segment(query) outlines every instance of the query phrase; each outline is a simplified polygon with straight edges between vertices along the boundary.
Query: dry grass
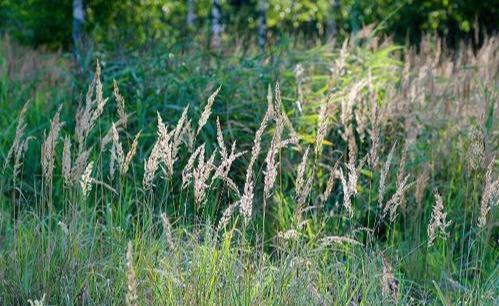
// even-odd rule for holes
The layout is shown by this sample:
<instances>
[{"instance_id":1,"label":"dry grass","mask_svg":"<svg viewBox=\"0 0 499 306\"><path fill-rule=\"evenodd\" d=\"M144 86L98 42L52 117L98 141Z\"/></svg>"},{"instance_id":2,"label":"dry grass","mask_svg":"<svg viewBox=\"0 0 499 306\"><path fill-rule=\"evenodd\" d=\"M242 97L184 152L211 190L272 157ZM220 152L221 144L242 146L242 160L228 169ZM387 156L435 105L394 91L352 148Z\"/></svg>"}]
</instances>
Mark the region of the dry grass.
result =
<instances>
[{"instance_id":1,"label":"dry grass","mask_svg":"<svg viewBox=\"0 0 499 306\"><path fill-rule=\"evenodd\" d=\"M291 110L278 84L267 92L267 109L250 142L240 144L238 138L226 141L233 133L231 120L211 120L217 96L225 94L220 87L209 96L195 128L190 125L196 116L194 107L185 107L176 122L157 113L155 138L147 126L137 126L134 117L126 113L124 97L114 81L113 92L117 113L107 114L108 100L99 62L85 99L76 112L74 136L69 134L62 123L62 108L57 109L42 143L40 167L43 180L51 190L63 190L62 195L53 194L70 212L51 212L46 226L64 232L65 242L50 240L59 247L72 249L86 243L78 234L80 218L91 218L90 238L110 248L89 252L92 257L83 267L75 265L70 269L95 271L94 278L112 277L116 291L128 305L158 304L175 301L196 304L206 301L215 301L241 286L256 287L249 297L240 296L230 301L271 304L273 292L280 297L279 304L294 304L266 285L276 281L290 297L294 288L320 305L340 303L367 304L374 302L408 303L419 294L405 279L432 278L437 285L423 283L421 291L434 292L432 301L444 301L439 285L444 274L448 272L471 288L455 294L453 301L462 301L482 290L486 278L494 278L496 272L488 270L497 254L493 239L499 182L495 177L497 129L485 117L497 108L497 39L491 37L475 55L466 48L454 57L442 50L436 55L424 41L419 54L407 49L406 67L390 66L389 73L399 73L398 83L376 80L384 74L361 73L349 64L356 45L346 40L332 65L336 74L328 79L331 84L340 86L337 92L320 94L309 92L318 86L307 86L303 66L297 67L297 112ZM26 136L27 103L18 116L16 131L7 154L4 172L14 160L11 179L15 188L32 135ZM121 255L108 260L122 262L124 241L129 241L125 259L126 269L99 266L98 258L117 245ZM104 286L99 278L89 292L87 278L74 295L84 300ZM347 277L360 258L378 272L365 277L364 266L354 271L363 277ZM192 254L185 255L185 242L199 239ZM344 290L330 283L332 273L345 281ZM162 226L166 241L154 245L157 229ZM384 249L379 263L369 259ZM251 148L251 155L237 150L236 139L240 148ZM126 285L117 281L124 271L126 275ZM61 135L65 135L63 148L57 148ZM169 258L179 266L164 267ZM412 264L424 272L411 274ZM463 157L470 157L469 167L464 167ZM193 291L192 300L180 294ZM359 78L346 78L348 70ZM7 276L1 275L0 284L6 284ZM275 264L275 271L268 272L264 269ZM428 191L429 186L435 190L433 198ZM22 256L12 249L11 257ZM476 67L473 71L463 69L469 65ZM449 82L436 82L445 76ZM121 179L114 180L117 169Z\"/></svg>"}]
</instances>

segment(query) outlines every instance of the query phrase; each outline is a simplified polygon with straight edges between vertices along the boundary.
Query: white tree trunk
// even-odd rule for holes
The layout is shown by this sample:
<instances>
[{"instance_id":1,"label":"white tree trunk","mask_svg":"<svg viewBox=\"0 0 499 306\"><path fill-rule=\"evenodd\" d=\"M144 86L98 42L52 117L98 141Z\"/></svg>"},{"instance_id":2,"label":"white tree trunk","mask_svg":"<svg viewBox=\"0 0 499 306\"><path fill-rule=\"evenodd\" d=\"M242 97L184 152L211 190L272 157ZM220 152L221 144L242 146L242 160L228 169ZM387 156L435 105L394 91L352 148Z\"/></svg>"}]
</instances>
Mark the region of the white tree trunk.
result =
<instances>
[{"instance_id":1,"label":"white tree trunk","mask_svg":"<svg viewBox=\"0 0 499 306\"><path fill-rule=\"evenodd\" d=\"M259 0L258 3L258 43L261 48L265 47L267 31L266 22L266 7L267 5L265 0Z\"/></svg>"},{"instance_id":2,"label":"white tree trunk","mask_svg":"<svg viewBox=\"0 0 499 306\"><path fill-rule=\"evenodd\" d=\"M211 11L212 23L212 39L211 43L213 48L217 50L220 46L221 40L222 25L221 20L221 8L219 0L212 0L212 7Z\"/></svg>"},{"instance_id":3,"label":"white tree trunk","mask_svg":"<svg viewBox=\"0 0 499 306\"><path fill-rule=\"evenodd\" d=\"M73 43L76 50L78 50L81 44L81 37L85 20L83 2L83 0L73 0L73 24L72 31Z\"/></svg>"},{"instance_id":4,"label":"white tree trunk","mask_svg":"<svg viewBox=\"0 0 499 306\"><path fill-rule=\"evenodd\" d=\"M194 4L194 0L187 0L187 16L186 20L187 26L188 28L192 28L194 25L194 24L196 17L195 9Z\"/></svg>"},{"instance_id":5,"label":"white tree trunk","mask_svg":"<svg viewBox=\"0 0 499 306\"><path fill-rule=\"evenodd\" d=\"M332 38L336 35L337 31L337 26L335 21L334 16L339 11L340 7L339 0L330 0L329 3L329 15L327 19L326 26L326 31L328 38Z\"/></svg>"}]
</instances>

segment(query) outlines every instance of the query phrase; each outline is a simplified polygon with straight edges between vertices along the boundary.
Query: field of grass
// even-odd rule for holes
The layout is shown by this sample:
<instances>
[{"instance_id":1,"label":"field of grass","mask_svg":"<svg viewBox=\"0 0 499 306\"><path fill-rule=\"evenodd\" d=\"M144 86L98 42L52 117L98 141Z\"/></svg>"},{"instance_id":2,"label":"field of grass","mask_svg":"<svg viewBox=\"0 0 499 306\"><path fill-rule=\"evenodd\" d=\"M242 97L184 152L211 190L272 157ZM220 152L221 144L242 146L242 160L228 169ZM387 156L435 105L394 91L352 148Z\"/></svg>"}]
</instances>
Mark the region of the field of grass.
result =
<instances>
[{"instance_id":1,"label":"field of grass","mask_svg":"<svg viewBox=\"0 0 499 306\"><path fill-rule=\"evenodd\" d=\"M352 37L341 44L318 44L307 47L293 41L280 43L264 52L232 43L216 55L193 42L173 45L160 45L136 52L101 51L75 65L70 55L30 50L16 45L6 38L0 41L0 155L3 161L0 181L0 305L498 305L499 290L498 171L499 37L489 37L478 51L463 43L458 50L446 50L444 42L427 36L417 48L399 46L373 35Z\"/></svg>"}]
</instances>

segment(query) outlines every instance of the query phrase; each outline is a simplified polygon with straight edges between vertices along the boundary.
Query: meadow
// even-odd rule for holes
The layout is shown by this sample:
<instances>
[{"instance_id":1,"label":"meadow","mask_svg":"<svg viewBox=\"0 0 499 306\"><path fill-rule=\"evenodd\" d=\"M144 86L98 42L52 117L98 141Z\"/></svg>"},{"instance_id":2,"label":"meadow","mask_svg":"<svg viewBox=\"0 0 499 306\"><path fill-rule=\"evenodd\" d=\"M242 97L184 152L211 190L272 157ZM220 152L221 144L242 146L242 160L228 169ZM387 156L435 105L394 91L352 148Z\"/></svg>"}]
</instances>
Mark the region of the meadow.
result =
<instances>
[{"instance_id":1,"label":"meadow","mask_svg":"<svg viewBox=\"0 0 499 306\"><path fill-rule=\"evenodd\" d=\"M486 37L480 49L463 42L458 49L447 49L443 40L427 35L418 46L402 46L368 29L337 43L304 44L290 39L264 51L232 41L216 54L193 41L152 47L142 52L95 52L76 65L67 54L23 48L5 36L0 42L0 155L2 159L0 185L0 305L476 305L499 304L498 165L498 105L499 37Z\"/></svg>"}]
</instances>

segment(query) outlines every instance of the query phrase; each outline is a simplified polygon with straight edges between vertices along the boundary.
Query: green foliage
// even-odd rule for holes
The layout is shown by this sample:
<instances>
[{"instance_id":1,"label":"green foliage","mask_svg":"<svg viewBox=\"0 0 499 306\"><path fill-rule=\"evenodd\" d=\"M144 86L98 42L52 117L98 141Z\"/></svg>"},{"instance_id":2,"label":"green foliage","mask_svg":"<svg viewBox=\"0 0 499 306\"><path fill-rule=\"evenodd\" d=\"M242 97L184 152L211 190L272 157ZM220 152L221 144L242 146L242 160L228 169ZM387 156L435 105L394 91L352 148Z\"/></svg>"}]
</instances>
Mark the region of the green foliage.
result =
<instances>
[{"instance_id":1,"label":"green foliage","mask_svg":"<svg viewBox=\"0 0 499 306\"><path fill-rule=\"evenodd\" d=\"M53 49L69 45L71 41L71 24L72 0L31 0L21 1L3 0L0 4L0 32L10 32L18 39L24 43L36 46L45 45Z\"/></svg>"},{"instance_id":2,"label":"green foliage","mask_svg":"<svg viewBox=\"0 0 499 306\"><path fill-rule=\"evenodd\" d=\"M365 26L373 23L382 25L383 31L388 35L394 35L397 40L402 41L409 35L412 41L418 41L423 31L430 32L435 31L456 40L461 37L471 37L475 31L493 33L497 28L495 17L499 13L494 1L484 1L472 2L461 0L441 0L437 1L417 0L382 0L372 1L364 0L320 1L302 0L297 1L285 0L268 0L266 14L267 26L273 34L304 33L306 37L329 35L335 32L343 37L360 30ZM211 11L211 0L195 1L196 29L188 29L186 25L187 1L171 0L126 0L120 1L86 0L85 4L86 20L86 30L94 40L98 42L130 47L137 47L158 39L171 42L185 39L185 34L194 31L208 37ZM68 49L71 45L72 0L52 1L33 0L23 1L4 0L0 5L0 32L10 32L24 43L37 46L44 45L54 49L61 47ZM255 37L258 17L257 0L239 1L227 1L220 1L223 13L222 20L228 33L237 32L242 37Z\"/></svg>"}]
</instances>

